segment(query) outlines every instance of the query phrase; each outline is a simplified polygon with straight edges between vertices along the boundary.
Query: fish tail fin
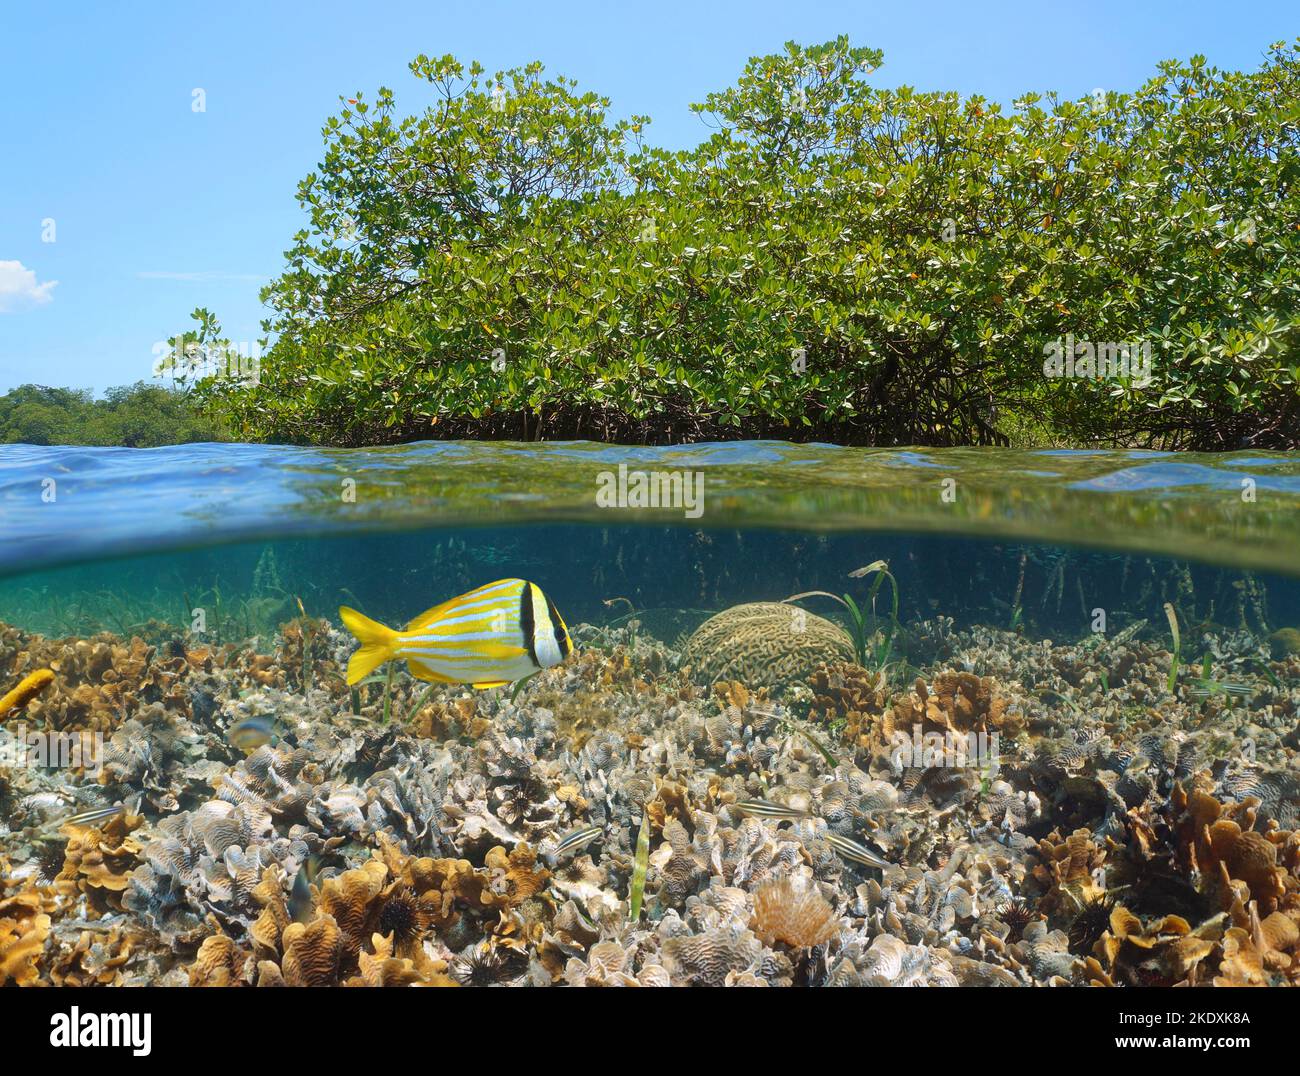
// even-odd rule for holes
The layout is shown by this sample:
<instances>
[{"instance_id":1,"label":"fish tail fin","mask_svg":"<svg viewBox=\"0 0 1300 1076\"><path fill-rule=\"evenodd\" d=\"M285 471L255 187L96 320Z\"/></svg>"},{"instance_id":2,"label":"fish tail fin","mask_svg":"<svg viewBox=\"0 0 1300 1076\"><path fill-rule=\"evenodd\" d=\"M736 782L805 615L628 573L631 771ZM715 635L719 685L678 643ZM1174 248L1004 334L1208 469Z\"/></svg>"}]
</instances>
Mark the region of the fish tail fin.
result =
<instances>
[{"instance_id":1,"label":"fish tail fin","mask_svg":"<svg viewBox=\"0 0 1300 1076\"><path fill-rule=\"evenodd\" d=\"M347 682L349 686L354 685L382 664L392 658L398 633L352 609L345 606L339 608L339 615L344 625L362 645L349 659L347 671Z\"/></svg>"}]
</instances>

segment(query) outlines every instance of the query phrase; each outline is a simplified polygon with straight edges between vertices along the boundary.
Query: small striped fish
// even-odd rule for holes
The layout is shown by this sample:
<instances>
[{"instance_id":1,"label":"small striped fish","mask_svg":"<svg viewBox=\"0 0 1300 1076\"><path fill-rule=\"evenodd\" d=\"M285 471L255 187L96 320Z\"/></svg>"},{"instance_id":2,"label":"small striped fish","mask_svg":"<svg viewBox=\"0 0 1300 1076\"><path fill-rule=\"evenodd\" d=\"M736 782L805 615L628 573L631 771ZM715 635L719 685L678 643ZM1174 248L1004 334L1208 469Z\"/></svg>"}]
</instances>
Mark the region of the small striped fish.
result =
<instances>
[{"instance_id":1,"label":"small striped fish","mask_svg":"<svg viewBox=\"0 0 1300 1076\"><path fill-rule=\"evenodd\" d=\"M824 838L841 857L864 865L883 869L892 865L878 853L867 846L835 832L829 830L824 834Z\"/></svg>"},{"instance_id":2,"label":"small striped fish","mask_svg":"<svg viewBox=\"0 0 1300 1076\"><path fill-rule=\"evenodd\" d=\"M571 851L575 851L601 836L604 832L601 826L593 824L573 830L563 837L551 853L552 857L557 857Z\"/></svg>"},{"instance_id":3,"label":"small striped fish","mask_svg":"<svg viewBox=\"0 0 1300 1076\"><path fill-rule=\"evenodd\" d=\"M1204 699L1219 694L1223 694L1227 696L1248 697L1253 694L1253 690L1249 685L1227 682L1218 682L1210 686L1195 686L1187 689L1187 694L1193 698Z\"/></svg>"},{"instance_id":4,"label":"small striped fish","mask_svg":"<svg viewBox=\"0 0 1300 1076\"><path fill-rule=\"evenodd\" d=\"M115 806L90 809L56 820L54 825L58 827L69 826L88 826L104 820L110 819L125 811L124 805L119 804Z\"/></svg>"},{"instance_id":5,"label":"small striped fish","mask_svg":"<svg viewBox=\"0 0 1300 1076\"><path fill-rule=\"evenodd\" d=\"M554 605L536 584L520 579L504 579L485 585L434 607L414 619L404 631L395 631L345 606L338 611L345 626L363 644L349 659L346 682L353 686L386 661L405 659L413 676L424 681L471 684L476 689L497 687L521 680L563 661L573 648L566 626Z\"/></svg>"},{"instance_id":6,"label":"small striped fish","mask_svg":"<svg viewBox=\"0 0 1300 1076\"><path fill-rule=\"evenodd\" d=\"M813 817L810 812L782 804L760 799L737 801L734 805L737 810L745 814L760 817L779 819L801 819Z\"/></svg>"}]
</instances>

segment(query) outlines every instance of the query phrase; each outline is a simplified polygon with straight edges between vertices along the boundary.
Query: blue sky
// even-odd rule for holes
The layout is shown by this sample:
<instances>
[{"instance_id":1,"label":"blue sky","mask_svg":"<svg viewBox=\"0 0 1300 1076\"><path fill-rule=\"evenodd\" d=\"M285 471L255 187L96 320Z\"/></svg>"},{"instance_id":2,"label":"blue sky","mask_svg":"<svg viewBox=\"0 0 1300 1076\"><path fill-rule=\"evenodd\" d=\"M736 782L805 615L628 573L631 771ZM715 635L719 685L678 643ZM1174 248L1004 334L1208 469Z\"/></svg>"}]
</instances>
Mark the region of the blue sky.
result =
<instances>
[{"instance_id":1,"label":"blue sky","mask_svg":"<svg viewBox=\"0 0 1300 1076\"><path fill-rule=\"evenodd\" d=\"M345 94L391 86L400 108L421 108L428 98L405 65L418 52L481 60L490 71L540 59L548 68L612 98L614 114L649 113L651 141L675 148L695 143L704 130L686 106L733 82L747 57L777 51L787 39L814 44L846 32L855 43L885 50L879 82L981 94L1004 102L1031 88L1081 96L1097 88L1129 90L1153 74L1158 60L1203 53L1218 67L1255 69L1269 43L1300 34L1295 2L1097 1L1083 3L820 3L814 0L617 3L336 3L50 3L0 6L0 296L0 393L25 382L100 390L150 377L155 342L189 327L188 313L200 304L214 310L235 342L260 337L259 286L278 272L292 235L305 220L294 200L295 185L320 160L320 126ZM206 111L191 108L196 87L206 94Z\"/></svg>"}]
</instances>

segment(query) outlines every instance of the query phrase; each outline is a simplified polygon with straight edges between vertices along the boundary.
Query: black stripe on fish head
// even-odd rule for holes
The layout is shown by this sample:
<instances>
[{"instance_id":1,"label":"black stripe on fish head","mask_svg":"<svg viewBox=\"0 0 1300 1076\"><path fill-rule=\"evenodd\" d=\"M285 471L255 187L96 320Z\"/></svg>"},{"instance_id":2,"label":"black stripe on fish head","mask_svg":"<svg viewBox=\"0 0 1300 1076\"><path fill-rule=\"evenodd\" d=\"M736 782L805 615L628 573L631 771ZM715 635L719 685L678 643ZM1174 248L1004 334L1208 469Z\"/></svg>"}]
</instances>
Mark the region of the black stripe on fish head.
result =
<instances>
[{"instance_id":1,"label":"black stripe on fish head","mask_svg":"<svg viewBox=\"0 0 1300 1076\"><path fill-rule=\"evenodd\" d=\"M535 641L535 617L532 592L535 586L530 582L525 580L521 591L519 620L522 634L529 657L534 666L541 667L537 656Z\"/></svg>"},{"instance_id":2,"label":"black stripe on fish head","mask_svg":"<svg viewBox=\"0 0 1300 1076\"><path fill-rule=\"evenodd\" d=\"M561 661L572 652L573 647L564 622L553 602L547 595L543 595L545 599L549 615L553 626L555 638L561 654Z\"/></svg>"}]
</instances>

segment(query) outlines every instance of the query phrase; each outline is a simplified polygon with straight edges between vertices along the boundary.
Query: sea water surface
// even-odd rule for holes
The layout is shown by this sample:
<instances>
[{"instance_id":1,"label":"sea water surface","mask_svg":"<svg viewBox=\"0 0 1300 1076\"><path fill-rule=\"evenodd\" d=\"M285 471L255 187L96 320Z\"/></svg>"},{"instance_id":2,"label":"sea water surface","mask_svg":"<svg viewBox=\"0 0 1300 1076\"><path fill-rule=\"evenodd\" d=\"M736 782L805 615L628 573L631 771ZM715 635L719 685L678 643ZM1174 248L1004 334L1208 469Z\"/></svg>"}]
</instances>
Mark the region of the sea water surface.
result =
<instances>
[{"instance_id":1,"label":"sea water surface","mask_svg":"<svg viewBox=\"0 0 1300 1076\"><path fill-rule=\"evenodd\" d=\"M724 984L711 959L694 968L691 940L712 930L690 908L743 887L755 913L738 980L813 985L1095 983L1098 954L1111 981L1138 986L1281 980L1294 972L1234 957L1248 930L1225 935L1217 873L1186 868L1189 784L1260 834L1300 830L1300 455L846 448L756 441L671 447L450 442L351 450L208 444L149 450L0 446L0 691L25 700L0 725L35 729L44 744L102 736L102 773L29 765L0 782L0 866L31 887L77 885L73 811L110 811L94 841L125 876L116 887L85 885L84 901L125 930L130 952L103 983L204 983L198 948L218 913L240 952L226 981L298 981L306 963L252 944L247 926L262 913L239 865L274 866L284 900L302 897L306 849L325 848L317 889L379 857L402 880L427 856L468 867L454 920L412 930L439 959L419 973L427 982L584 983L604 966L584 951L550 972L537 942L484 962L507 914L556 932L569 899L647 982ZM572 630L571 658L522 681L485 690L416 680L403 660L348 683L356 642L341 625L341 605L391 626L503 576L536 582ZM83 901L45 904L24 981L56 982L84 951ZM1117 903L1152 929L1178 915L1207 939L1199 971L1135 945L1103 946ZM804 940L768 934L758 910L796 900L788 885L824 904ZM622 496L647 472L674 477L691 498L650 509ZM482 900L506 852L527 881L508 910ZM1262 881L1255 850L1219 860L1239 895ZM673 835L679 811L713 853L679 857ZM237 810L257 819L242 847L211 845ZM312 985L357 981L361 952L330 962ZM1046 864L1086 840L1085 871L1065 882ZM749 814L754 797L798 806L798 820ZM393 881L369 912L381 923L407 890ZM976 751L928 752L943 729ZM867 878L891 904L864 911ZM1279 855L1276 885L1296 886ZM559 850L576 830L592 842ZM939 898L918 877L943 879Z\"/></svg>"},{"instance_id":2,"label":"sea water surface","mask_svg":"<svg viewBox=\"0 0 1300 1076\"><path fill-rule=\"evenodd\" d=\"M661 447L614 446L587 442L516 443L428 442L391 447L332 449L236 444L197 444L148 450L16 445L0 447L0 575L91 558L235 541L335 536L430 527L496 526L534 523L683 524L699 528L774 528L824 532L885 531L1011 539L1169 556L1300 576L1300 453L1246 452L1205 454L1140 451L860 448L766 440ZM622 466L630 471L685 472L703 475L703 503L697 515L676 508L600 507L596 489Z\"/></svg>"}]
</instances>

